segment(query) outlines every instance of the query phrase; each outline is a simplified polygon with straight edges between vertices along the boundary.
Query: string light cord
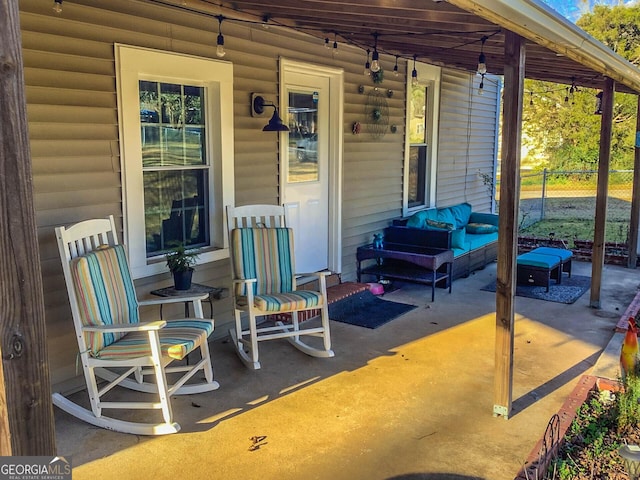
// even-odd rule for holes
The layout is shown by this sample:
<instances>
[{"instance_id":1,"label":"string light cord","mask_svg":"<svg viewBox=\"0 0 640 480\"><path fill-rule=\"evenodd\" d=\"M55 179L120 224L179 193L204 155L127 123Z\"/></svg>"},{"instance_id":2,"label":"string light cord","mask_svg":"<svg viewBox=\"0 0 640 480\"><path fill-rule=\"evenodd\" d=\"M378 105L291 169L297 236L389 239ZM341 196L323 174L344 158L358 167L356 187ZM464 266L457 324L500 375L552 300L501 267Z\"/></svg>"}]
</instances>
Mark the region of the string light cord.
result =
<instances>
[{"instance_id":1,"label":"string light cord","mask_svg":"<svg viewBox=\"0 0 640 480\"><path fill-rule=\"evenodd\" d=\"M365 51L372 47L365 42L354 40L351 32L344 33L337 31L327 32L325 28L303 27L298 27L279 22L270 15L260 17L255 20L230 17L220 14L207 13L184 4L177 4L167 0L146 0L147 2L180 9L192 13L208 16L214 19L222 18L226 23L234 23L265 26L276 26L296 30L302 32L319 32L334 34L334 48L338 38L343 43L358 47ZM384 34L376 32L375 36L379 39L386 37L400 38L405 37L420 37L460 35L465 36L482 36L472 40L441 49L446 51L458 49L481 42L483 37L488 39L502 32L501 30L490 30L464 31L440 31L418 32L394 33ZM414 55L401 55L378 46L377 52L411 61ZM219 2L202 0L202 3L216 7L224 8ZM230 9L244 15L251 15L239 10ZM372 40L374 37L374 33L372 33Z\"/></svg>"}]
</instances>

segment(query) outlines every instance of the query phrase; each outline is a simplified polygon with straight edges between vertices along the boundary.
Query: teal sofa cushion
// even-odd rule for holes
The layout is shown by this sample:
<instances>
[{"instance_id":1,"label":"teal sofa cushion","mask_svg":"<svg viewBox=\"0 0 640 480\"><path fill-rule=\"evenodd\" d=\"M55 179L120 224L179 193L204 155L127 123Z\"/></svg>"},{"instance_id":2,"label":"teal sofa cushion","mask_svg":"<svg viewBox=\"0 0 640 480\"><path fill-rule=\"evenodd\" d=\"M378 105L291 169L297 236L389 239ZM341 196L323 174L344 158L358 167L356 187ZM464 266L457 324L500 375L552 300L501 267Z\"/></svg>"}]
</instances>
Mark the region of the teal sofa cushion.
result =
<instances>
[{"instance_id":1,"label":"teal sofa cushion","mask_svg":"<svg viewBox=\"0 0 640 480\"><path fill-rule=\"evenodd\" d=\"M437 209L437 215L435 219L436 221L452 224L457 229L457 223L451 209L447 207L448 208Z\"/></svg>"},{"instance_id":2,"label":"teal sofa cushion","mask_svg":"<svg viewBox=\"0 0 640 480\"><path fill-rule=\"evenodd\" d=\"M472 206L468 203L462 203L447 208L454 217L455 221L456 228L461 228L465 226L469 223L470 216L472 212Z\"/></svg>"},{"instance_id":3,"label":"teal sofa cushion","mask_svg":"<svg viewBox=\"0 0 640 480\"><path fill-rule=\"evenodd\" d=\"M497 231L492 233L482 234L470 234L466 235L465 240L466 245L467 249L471 251L484 246L492 242L497 241L498 237Z\"/></svg>"},{"instance_id":4,"label":"teal sofa cushion","mask_svg":"<svg viewBox=\"0 0 640 480\"><path fill-rule=\"evenodd\" d=\"M426 220L436 220L438 213L437 209L430 209L428 210L421 210L413 214L408 220L406 226L416 228L426 228Z\"/></svg>"},{"instance_id":5,"label":"teal sofa cushion","mask_svg":"<svg viewBox=\"0 0 640 480\"><path fill-rule=\"evenodd\" d=\"M420 211L413 214L407 221L406 226L414 228L423 228L425 224L426 218L426 211Z\"/></svg>"}]
</instances>

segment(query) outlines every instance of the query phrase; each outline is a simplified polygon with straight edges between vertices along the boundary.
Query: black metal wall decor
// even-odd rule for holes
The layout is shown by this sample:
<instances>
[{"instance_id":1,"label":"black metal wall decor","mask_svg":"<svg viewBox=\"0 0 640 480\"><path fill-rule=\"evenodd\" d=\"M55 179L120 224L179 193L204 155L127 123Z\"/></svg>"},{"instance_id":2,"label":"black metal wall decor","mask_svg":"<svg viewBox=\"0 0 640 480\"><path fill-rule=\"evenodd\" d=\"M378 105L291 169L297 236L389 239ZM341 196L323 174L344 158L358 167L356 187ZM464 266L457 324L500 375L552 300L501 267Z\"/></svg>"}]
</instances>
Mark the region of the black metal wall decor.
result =
<instances>
[{"instance_id":1,"label":"black metal wall decor","mask_svg":"<svg viewBox=\"0 0 640 480\"><path fill-rule=\"evenodd\" d=\"M365 121L364 123L366 131L371 134L374 138L380 138L386 134L389 122L389 110L386 97L386 93L384 93L377 88L373 88L367 95L365 106Z\"/></svg>"}]
</instances>

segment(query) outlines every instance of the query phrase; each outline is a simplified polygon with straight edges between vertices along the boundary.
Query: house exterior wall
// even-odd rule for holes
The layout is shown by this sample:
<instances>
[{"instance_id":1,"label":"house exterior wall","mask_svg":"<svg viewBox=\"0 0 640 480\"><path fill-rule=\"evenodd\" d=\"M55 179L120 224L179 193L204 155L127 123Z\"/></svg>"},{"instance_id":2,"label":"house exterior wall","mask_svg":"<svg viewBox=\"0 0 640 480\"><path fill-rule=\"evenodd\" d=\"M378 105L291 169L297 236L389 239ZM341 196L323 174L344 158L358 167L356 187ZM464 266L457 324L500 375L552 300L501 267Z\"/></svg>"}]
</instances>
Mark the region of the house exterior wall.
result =
<instances>
[{"instance_id":1,"label":"house exterior wall","mask_svg":"<svg viewBox=\"0 0 640 480\"><path fill-rule=\"evenodd\" d=\"M49 1L20 0L27 105L33 165L35 207L42 266L50 363L53 386L73 383L77 348L54 233L55 226L113 214L122 232L123 212L117 113L114 42L216 59L217 21L213 18L149 3L130 0L87 0L65 1L62 15L53 14ZM367 91L375 86L363 75L364 51L341 43L336 57L320 41L294 31L226 21L224 25L226 60L234 65L235 205L258 203L279 204L278 135L261 131L265 119L250 117L250 98L252 91L278 95L279 57L344 69L344 118L342 236L342 281L355 280L355 250L401 214L404 147L406 61L400 58L401 76L390 75L396 58L381 54L382 68L388 73L379 88L395 92L389 100L389 124L398 125L397 133L374 138L364 130L360 135L351 134L354 121L365 123L365 95L358 91L361 84ZM495 123L475 122L468 150L478 152L464 169L462 139L467 139L467 114L482 114L489 118L491 95L486 95L482 104L475 103L471 109L458 96L468 96L469 75L445 70L442 108L444 149L440 151L438 198L443 204L459 199L464 178L458 178L463 171L474 182L466 197L479 209L488 205L481 200L484 187L473 178L478 167L491 164L493 160L481 137ZM229 261L220 261L197 267L194 281L220 286L230 286ZM216 336L225 336L232 318L229 298L215 302ZM136 280L137 291L143 296L153 289L171 284L169 273ZM145 310L142 317L156 316L157 310Z\"/></svg>"},{"instance_id":2,"label":"house exterior wall","mask_svg":"<svg viewBox=\"0 0 640 480\"><path fill-rule=\"evenodd\" d=\"M475 211L486 212L491 211L492 202L487 187L477 172L492 174L496 155L496 133L500 113L497 107L500 94L500 81L497 77L487 76L484 80L483 95L478 94L480 75L471 76L462 72L447 70L443 74L441 82L441 98L438 171L437 176L436 201L438 206L449 206L463 201L471 203Z\"/></svg>"}]
</instances>

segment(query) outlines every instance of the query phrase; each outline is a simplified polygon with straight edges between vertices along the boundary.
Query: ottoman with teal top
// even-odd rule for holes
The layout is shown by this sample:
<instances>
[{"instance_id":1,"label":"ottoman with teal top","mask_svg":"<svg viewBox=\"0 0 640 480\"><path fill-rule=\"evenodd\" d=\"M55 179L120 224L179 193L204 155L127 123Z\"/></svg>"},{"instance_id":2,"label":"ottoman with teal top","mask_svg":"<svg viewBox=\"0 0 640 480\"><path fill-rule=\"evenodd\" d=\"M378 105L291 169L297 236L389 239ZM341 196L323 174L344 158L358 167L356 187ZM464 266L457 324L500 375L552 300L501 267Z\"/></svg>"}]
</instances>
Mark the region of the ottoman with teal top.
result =
<instances>
[{"instance_id":1,"label":"ottoman with teal top","mask_svg":"<svg viewBox=\"0 0 640 480\"><path fill-rule=\"evenodd\" d=\"M561 261L560 256L535 253L532 251L517 256L517 283L523 285L536 285L545 286L548 293L550 282L552 276L559 284L561 280Z\"/></svg>"},{"instance_id":2,"label":"ottoman with teal top","mask_svg":"<svg viewBox=\"0 0 640 480\"><path fill-rule=\"evenodd\" d=\"M573 254L571 250L559 248L545 247L539 247L534 249L529 253L535 253L545 255L550 255L559 257L561 261L561 266L560 273L564 272L568 273L568 277L571 278L571 263Z\"/></svg>"}]
</instances>

